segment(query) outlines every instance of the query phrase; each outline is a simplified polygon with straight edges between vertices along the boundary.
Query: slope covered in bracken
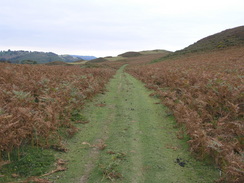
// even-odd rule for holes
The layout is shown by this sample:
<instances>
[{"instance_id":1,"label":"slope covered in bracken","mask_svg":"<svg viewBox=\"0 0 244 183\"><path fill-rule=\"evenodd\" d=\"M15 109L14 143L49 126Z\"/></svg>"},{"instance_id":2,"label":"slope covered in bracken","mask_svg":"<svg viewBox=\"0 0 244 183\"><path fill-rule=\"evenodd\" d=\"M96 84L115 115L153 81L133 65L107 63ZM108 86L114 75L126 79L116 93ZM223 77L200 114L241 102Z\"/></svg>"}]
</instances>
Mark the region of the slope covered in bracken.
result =
<instances>
[{"instance_id":1,"label":"slope covered in bracken","mask_svg":"<svg viewBox=\"0 0 244 183\"><path fill-rule=\"evenodd\" d=\"M115 70L106 68L92 68L81 69L80 67L72 66L19 65L8 64L0 64L0 136L5 138L0 138L0 162L1 160L1 154L8 153L15 149L25 145L31 144L34 146L62 148L61 140L63 133L71 137L78 129L74 126L74 122L85 101L98 93L103 91L105 85L111 77L115 74Z\"/></svg>"},{"instance_id":2,"label":"slope covered in bracken","mask_svg":"<svg viewBox=\"0 0 244 183\"><path fill-rule=\"evenodd\" d=\"M162 99L163 103L170 108L181 127L178 137L180 138L184 132L188 134L190 138L189 142L191 151L202 159L211 158L223 173L220 181L235 182L244 182L244 126L243 122L244 108L243 92L244 92L243 78L244 72L244 47L233 47L227 49L209 52L194 54L190 54L180 57L149 65L133 66L128 67L127 71L134 76L144 82L148 88L156 90L154 95Z\"/></svg>"}]
</instances>

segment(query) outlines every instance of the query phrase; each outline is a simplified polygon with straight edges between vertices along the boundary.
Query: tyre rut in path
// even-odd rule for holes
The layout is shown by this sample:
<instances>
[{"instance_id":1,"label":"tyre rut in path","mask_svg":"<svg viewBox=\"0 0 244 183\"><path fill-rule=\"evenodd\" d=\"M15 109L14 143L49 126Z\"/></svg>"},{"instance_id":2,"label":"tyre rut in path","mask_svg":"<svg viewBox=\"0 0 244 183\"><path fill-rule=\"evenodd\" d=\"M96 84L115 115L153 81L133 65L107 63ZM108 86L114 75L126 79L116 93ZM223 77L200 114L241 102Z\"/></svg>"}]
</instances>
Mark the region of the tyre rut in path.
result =
<instances>
[{"instance_id":1,"label":"tyre rut in path","mask_svg":"<svg viewBox=\"0 0 244 183\"><path fill-rule=\"evenodd\" d=\"M76 137L76 145L71 145L74 152L79 151L71 156L67 154L66 159L70 159L69 164L69 169L61 175L57 182L86 182L90 183L101 182L112 182L139 183L143 182L148 183L168 183L214 182L218 177L218 171L213 167L197 161L190 156L187 147L186 139L179 140L176 136L177 129L175 128L176 124L172 116L166 114L166 108L160 104L158 99L149 96L151 92L145 88L143 84L128 74L124 72L124 67L122 67L108 85L106 93L97 97L90 103L86 107L83 112L90 122L84 126ZM97 144L100 140L106 147L102 151L95 147L89 148L82 148L82 143Z\"/></svg>"}]
</instances>

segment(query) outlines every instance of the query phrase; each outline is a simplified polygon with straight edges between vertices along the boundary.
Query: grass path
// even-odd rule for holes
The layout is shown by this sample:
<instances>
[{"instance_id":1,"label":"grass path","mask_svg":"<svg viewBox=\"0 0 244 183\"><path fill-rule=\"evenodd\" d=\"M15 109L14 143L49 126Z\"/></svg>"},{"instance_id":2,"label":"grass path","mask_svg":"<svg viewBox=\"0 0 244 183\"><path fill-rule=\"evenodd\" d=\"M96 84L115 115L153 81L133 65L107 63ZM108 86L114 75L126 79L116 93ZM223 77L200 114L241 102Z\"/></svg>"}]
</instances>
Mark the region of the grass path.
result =
<instances>
[{"instance_id":1,"label":"grass path","mask_svg":"<svg viewBox=\"0 0 244 183\"><path fill-rule=\"evenodd\" d=\"M186 139L179 140L176 136L177 131L173 117L166 114L166 108L159 103L158 99L149 96L151 92L144 87L142 83L123 71L124 67L122 67L108 85L107 92L98 96L84 108L83 115L91 122L81 127L81 131L67 143L69 149L69 153L61 154L58 156L69 161L68 168L66 172L56 174L49 178L55 182L93 183L100 182L109 182L140 183L189 183L193 182L206 183L214 182L218 177L218 171L213 167L197 161L191 157L187 149Z\"/></svg>"}]
</instances>

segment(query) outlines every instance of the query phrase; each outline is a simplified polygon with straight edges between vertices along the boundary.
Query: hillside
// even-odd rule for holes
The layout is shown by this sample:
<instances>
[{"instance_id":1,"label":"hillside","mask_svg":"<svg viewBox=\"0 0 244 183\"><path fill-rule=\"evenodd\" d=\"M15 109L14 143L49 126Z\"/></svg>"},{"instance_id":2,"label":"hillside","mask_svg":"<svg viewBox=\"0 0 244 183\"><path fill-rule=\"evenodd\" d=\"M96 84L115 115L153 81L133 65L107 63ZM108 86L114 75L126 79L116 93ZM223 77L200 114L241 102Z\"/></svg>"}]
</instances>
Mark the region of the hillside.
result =
<instances>
[{"instance_id":1,"label":"hillside","mask_svg":"<svg viewBox=\"0 0 244 183\"><path fill-rule=\"evenodd\" d=\"M140 51L139 53L143 55L154 54L166 54L166 55L173 52L170 51L161 49L157 49L155 50L150 50Z\"/></svg>"},{"instance_id":2,"label":"hillside","mask_svg":"<svg viewBox=\"0 0 244 183\"><path fill-rule=\"evenodd\" d=\"M69 62L73 62L79 60L83 60L82 57L83 57L87 59L95 58L91 56L83 56L65 55L60 55L50 52L24 51L23 50L17 51L13 51L9 50L7 51L0 51L0 61L8 61L12 63L22 63L26 61L34 61L38 63L47 63L55 61Z\"/></svg>"},{"instance_id":3,"label":"hillside","mask_svg":"<svg viewBox=\"0 0 244 183\"><path fill-rule=\"evenodd\" d=\"M228 29L219 33L209 36L200 40L184 49L183 50L195 51L206 50L210 50L215 49L224 48L232 46L237 46L244 45L244 26L239 26L241 27L231 28L233 29Z\"/></svg>"},{"instance_id":4,"label":"hillside","mask_svg":"<svg viewBox=\"0 0 244 183\"><path fill-rule=\"evenodd\" d=\"M167 58L172 57L179 55L191 53L200 52L210 51L214 50L218 50L235 46L237 47L242 46L244 46L244 26L234 28L225 30L221 32L211 35L200 40L196 42L181 50L179 50L175 52L168 55Z\"/></svg>"},{"instance_id":5,"label":"hillside","mask_svg":"<svg viewBox=\"0 0 244 183\"><path fill-rule=\"evenodd\" d=\"M134 57L142 55L140 54L142 53L131 51L129 52L127 52L119 55L117 56L128 57Z\"/></svg>"},{"instance_id":6,"label":"hillside","mask_svg":"<svg viewBox=\"0 0 244 183\"><path fill-rule=\"evenodd\" d=\"M90 63L98 63L108 61L104 58L100 57L100 58L93 59L88 62Z\"/></svg>"}]
</instances>

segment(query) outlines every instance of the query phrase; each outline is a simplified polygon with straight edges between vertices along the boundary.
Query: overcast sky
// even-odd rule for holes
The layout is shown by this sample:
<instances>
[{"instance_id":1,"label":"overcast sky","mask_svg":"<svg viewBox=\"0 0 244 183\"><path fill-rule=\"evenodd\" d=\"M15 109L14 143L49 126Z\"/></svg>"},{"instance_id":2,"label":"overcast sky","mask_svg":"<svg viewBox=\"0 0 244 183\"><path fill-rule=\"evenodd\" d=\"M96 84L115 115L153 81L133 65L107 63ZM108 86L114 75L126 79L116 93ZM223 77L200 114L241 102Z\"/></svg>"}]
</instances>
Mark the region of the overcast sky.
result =
<instances>
[{"instance_id":1,"label":"overcast sky","mask_svg":"<svg viewBox=\"0 0 244 183\"><path fill-rule=\"evenodd\" d=\"M193 43L202 38L226 29L244 25L244 0L203 0L199 1L195 0L0 0L0 50L24 50L52 52L60 54L69 54L103 56L114 56L127 51L136 51L156 49L164 49L172 51L181 49Z\"/></svg>"}]
</instances>

